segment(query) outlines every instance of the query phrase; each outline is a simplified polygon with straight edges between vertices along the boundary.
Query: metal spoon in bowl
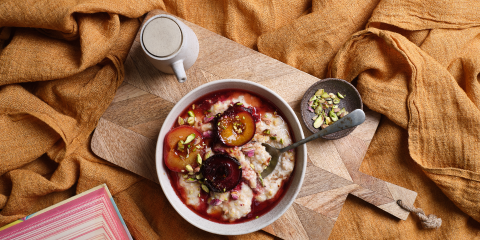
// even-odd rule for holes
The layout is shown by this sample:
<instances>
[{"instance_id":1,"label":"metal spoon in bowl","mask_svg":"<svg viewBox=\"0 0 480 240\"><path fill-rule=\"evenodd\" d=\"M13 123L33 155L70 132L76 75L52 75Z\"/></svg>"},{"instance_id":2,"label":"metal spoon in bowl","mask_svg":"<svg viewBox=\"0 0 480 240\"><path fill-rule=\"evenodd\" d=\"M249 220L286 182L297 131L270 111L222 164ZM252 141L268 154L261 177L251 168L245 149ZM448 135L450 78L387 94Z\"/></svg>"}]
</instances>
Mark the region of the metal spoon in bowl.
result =
<instances>
[{"instance_id":1,"label":"metal spoon in bowl","mask_svg":"<svg viewBox=\"0 0 480 240\"><path fill-rule=\"evenodd\" d=\"M265 143L262 143L266 150L271 156L271 160L268 167L261 173L262 178L266 178L269 174L273 172L278 162L279 157L282 153L295 148L310 141L314 140L323 136L359 125L365 121L365 113L360 109L356 109L331 125L310 136L309 137L292 144L282 149L278 149L269 145Z\"/></svg>"}]
</instances>

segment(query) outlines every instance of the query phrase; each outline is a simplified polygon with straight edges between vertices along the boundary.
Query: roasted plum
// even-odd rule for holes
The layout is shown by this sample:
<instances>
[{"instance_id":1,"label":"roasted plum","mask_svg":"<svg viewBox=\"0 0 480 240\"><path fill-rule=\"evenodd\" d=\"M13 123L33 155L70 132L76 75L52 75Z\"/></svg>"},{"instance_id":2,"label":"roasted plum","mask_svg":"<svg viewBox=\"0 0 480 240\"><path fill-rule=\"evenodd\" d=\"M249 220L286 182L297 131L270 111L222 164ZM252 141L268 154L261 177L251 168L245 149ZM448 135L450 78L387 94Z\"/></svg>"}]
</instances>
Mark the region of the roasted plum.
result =
<instances>
[{"instance_id":1,"label":"roasted plum","mask_svg":"<svg viewBox=\"0 0 480 240\"><path fill-rule=\"evenodd\" d=\"M253 137L255 133L256 129L255 121L251 113L251 110L242 106L239 102L228 109L221 115L218 116L216 121L217 123L217 131L219 139L227 146L240 146L245 144L250 141Z\"/></svg>"},{"instance_id":2,"label":"roasted plum","mask_svg":"<svg viewBox=\"0 0 480 240\"><path fill-rule=\"evenodd\" d=\"M217 154L210 157L204 161L200 170L202 174L205 179L205 183L209 189L215 192L224 192L229 191L237 186L240 182L242 175L242 171L240 163L237 159L224 154Z\"/></svg>"},{"instance_id":3,"label":"roasted plum","mask_svg":"<svg viewBox=\"0 0 480 240\"><path fill-rule=\"evenodd\" d=\"M177 172L187 172L194 168L198 166L197 160L197 156L199 153L203 157L204 148L203 139L201 133L192 127L188 126L180 126L169 131L165 137L164 146L164 160L167 167L171 170Z\"/></svg>"}]
</instances>

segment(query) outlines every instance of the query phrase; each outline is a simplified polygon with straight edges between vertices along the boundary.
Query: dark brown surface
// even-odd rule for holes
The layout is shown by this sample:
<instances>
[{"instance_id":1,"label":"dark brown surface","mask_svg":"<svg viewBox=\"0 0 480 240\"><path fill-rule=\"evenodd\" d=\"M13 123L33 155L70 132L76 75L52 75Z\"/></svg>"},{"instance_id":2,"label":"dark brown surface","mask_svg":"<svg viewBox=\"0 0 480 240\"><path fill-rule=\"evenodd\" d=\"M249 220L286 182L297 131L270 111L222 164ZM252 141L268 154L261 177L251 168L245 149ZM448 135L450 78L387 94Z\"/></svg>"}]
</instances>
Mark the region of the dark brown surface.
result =
<instances>
[{"instance_id":1,"label":"dark brown surface","mask_svg":"<svg viewBox=\"0 0 480 240\"><path fill-rule=\"evenodd\" d=\"M305 93L302 99L301 106L301 113L303 121L308 130L309 130L314 134L322 129L317 129L313 127L313 121L312 119L316 114L308 110L308 104L309 100L315 93L319 89L323 89L327 92L337 94L339 91L345 98L341 100L339 104L339 109L344 107L346 111L351 112L356 109L363 109L363 105L361 97L357 90L353 85L346 81L341 79L331 78L327 78L319 81L313 84ZM352 132L356 127L346 129L338 132L329 134L322 137L322 138L330 140L338 139L346 136Z\"/></svg>"}]
</instances>

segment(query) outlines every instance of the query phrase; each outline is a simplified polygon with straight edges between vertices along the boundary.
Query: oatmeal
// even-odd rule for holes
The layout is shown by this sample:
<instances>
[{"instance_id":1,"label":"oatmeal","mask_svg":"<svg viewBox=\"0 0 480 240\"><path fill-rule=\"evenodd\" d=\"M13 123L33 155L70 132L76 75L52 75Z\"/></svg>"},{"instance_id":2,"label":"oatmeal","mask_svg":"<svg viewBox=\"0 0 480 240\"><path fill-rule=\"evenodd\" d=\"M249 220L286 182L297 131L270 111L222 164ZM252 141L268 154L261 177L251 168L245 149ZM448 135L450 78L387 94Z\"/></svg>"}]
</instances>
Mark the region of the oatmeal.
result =
<instances>
[{"instance_id":1,"label":"oatmeal","mask_svg":"<svg viewBox=\"0 0 480 240\"><path fill-rule=\"evenodd\" d=\"M260 173L269 165L271 158L262 143L266 143L277 148L282 148L292 144L288 123L282 117L276 108L267 101L247 92L233 90L228 92L212 94L197 101L188 109L188 114L179 115L179 124L183 123L193 129L187 133L195 137L187 143L187 138L182 139L176 144L169 144L184 155L177 154L189 163L180 171L170 173L177 191L185 203L206 218L214 218L221 222L229 222L246 221L265 213L279 201L292 173L295 163L295 151L290 151L282 154L276 167L272 173L263 180ZM219 156L224 155L233 160L222 171L227 175L234 171L240 171L238 179L231 180L232 184L214 185L215 177L211 178L202 174L207 174L205 162L210 160L212 156ZM196 155L196 163L192 159L192 155ZM213 167L215 171L220 171L218 167Z\"/></svg>"}]
</instances>

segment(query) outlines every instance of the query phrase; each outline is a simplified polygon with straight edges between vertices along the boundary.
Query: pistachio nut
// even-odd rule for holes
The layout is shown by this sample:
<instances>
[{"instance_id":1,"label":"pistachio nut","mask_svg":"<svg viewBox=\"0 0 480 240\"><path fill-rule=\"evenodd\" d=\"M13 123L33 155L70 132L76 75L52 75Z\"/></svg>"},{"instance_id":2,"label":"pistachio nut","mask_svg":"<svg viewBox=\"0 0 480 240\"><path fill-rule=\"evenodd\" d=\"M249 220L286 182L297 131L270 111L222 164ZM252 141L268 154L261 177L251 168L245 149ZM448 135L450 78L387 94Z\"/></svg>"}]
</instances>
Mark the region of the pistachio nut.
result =
<instances>
[{"instance_id":1,"label":"pistachio nut","mask_svg":"<svg viewBox=\"0 0 480 240\"><path fill-rule=\"evenodd\" d=\"M191 133L193 134L188 135L184 143L185 144L187 144L191 142L195 139L196 136L195 133Z\"/></svg>"},{"instance_id":2,"label":"pistachio nut","mask_svg":"<svg viewBox=\"0 0 480 240\"><path fill-rule=\"evenodd\" d=\"M185 123L184 119L180 117L178 117L178 124L180 125L184 125Z\"/></svg>"}]
</instances>

